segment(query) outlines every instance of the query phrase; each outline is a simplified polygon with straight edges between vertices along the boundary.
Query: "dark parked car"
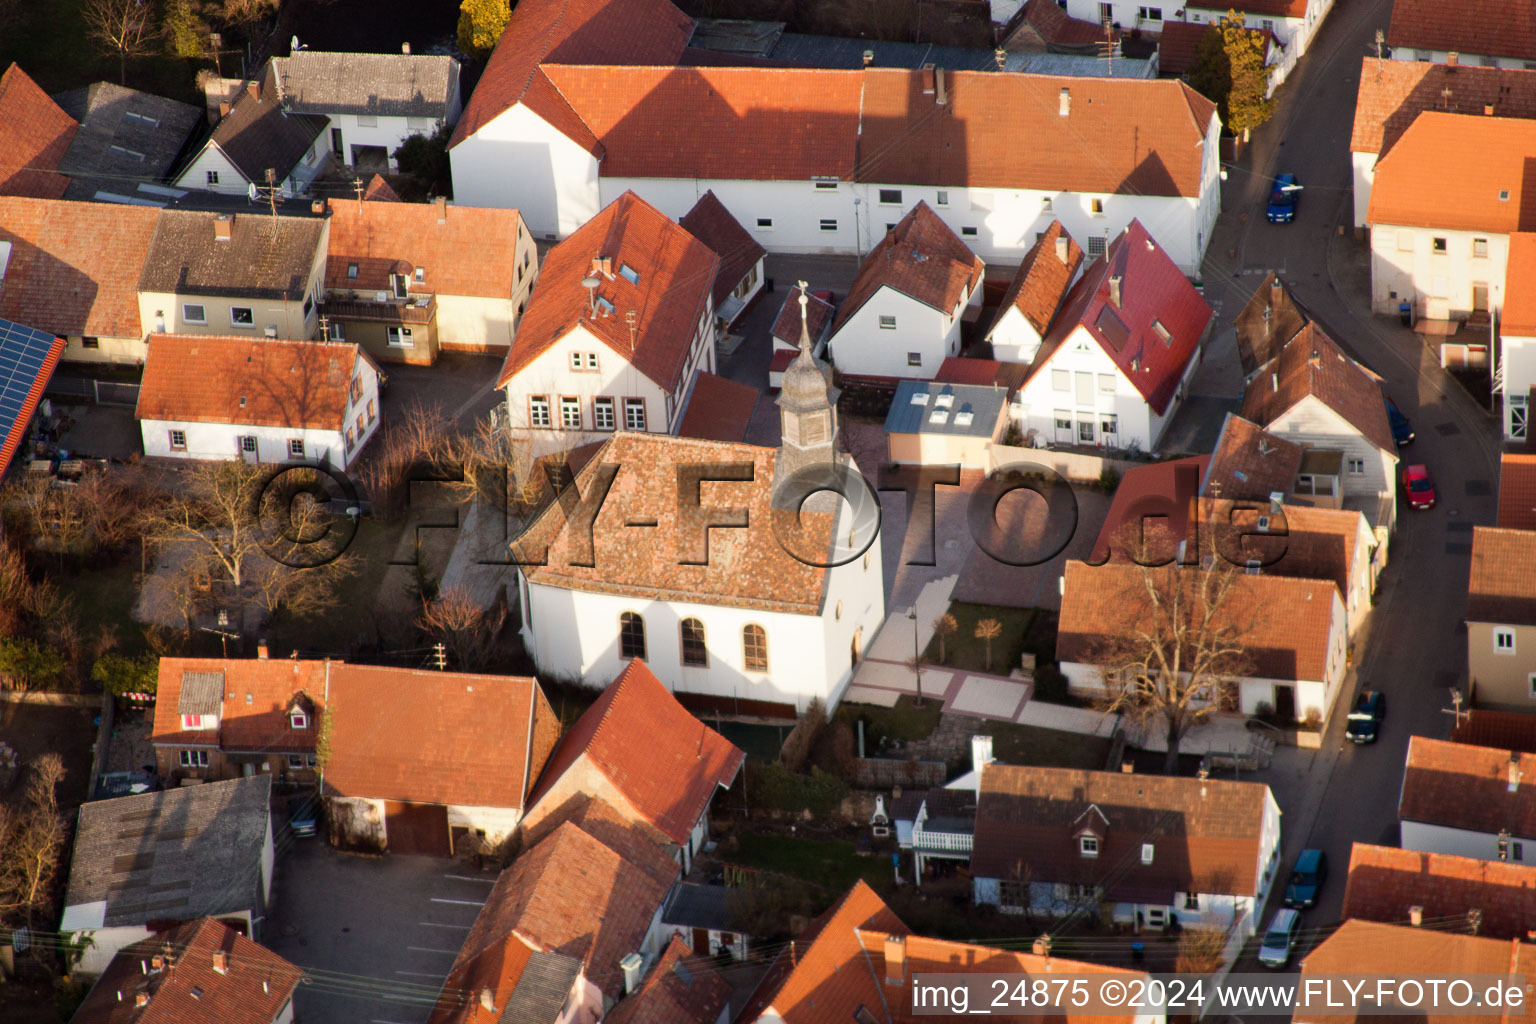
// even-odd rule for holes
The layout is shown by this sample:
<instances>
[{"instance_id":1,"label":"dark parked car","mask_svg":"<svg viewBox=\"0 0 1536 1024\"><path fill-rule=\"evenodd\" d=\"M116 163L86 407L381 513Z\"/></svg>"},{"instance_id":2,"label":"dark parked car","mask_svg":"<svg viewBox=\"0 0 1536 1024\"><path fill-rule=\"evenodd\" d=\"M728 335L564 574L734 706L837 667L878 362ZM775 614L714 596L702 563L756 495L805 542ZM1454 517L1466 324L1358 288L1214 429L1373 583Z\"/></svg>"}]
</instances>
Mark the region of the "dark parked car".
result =
<instances>
[{"instance_id":1,"label":"dark parked car","mask_svg":"<svg viewBox=\"0 0 1536 1024\"><path fill-rule=\"evenodd\" d=\"M316 836L318 828L317 813L317 798L311 794L300 794L289 797L287 804L289 816L288 822L291 834L295 837L306 838Z\"/></svg>"},{"instance_id":2,"label":"dark parked car","mask_svg":"<svg viewBox=\"0 0 1536 1024\"><path fill-rule=\"evenodd\" d=\"M1394 442L1399 448L1414 441L1415 434L1408 419L1388 397L1385 403Z\"/></svg>"},{"instance_id":3,"label":"dark parked car","mask_svg":"<svg viewBox=\"0 0 1536 1024\"><path fill-rule=\"evenodd\" d=\"M1326 854L1321 850L1309 849L1303 851L1298 857L1284 897L1284 905L1289 908L1305 909L1314 906L1328 873Z\"/></svg>"},{"instance_id":4,"label":"dark parked car","mask_svg":"<svg viewBox=\"0 0 1536 1024\"><path fill-rule=\"evenodd\" d=\"M1267 220L1273 223L1288 223L1294 220L1299 193L1301 189L1294 174L1282 173L1275 178L1266 211Z\"/></svg>"},{"instance_id":5,"label":"dark parked car","mask_svg":"<svg viewBox=\"0 0 1536 1024\"><path fill-rule=\"evenodd\" d=\"M1384 715L1385 702L1384 696L1380 691L1362 690L1358 696L1354 710L1347 716L1346 737L1354 743L1375 743Z\"/></svg>"}]
</instances>

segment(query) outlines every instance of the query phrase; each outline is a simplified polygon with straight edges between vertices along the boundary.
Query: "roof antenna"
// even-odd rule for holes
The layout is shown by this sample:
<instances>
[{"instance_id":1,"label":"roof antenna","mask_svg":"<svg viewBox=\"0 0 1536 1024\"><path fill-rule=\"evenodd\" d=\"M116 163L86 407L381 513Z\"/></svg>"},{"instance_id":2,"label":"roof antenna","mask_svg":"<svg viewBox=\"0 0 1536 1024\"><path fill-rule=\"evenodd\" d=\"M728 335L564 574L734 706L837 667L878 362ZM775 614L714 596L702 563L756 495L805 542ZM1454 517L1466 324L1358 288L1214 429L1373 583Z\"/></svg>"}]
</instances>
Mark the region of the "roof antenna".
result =
<instances>
[{"instance_id":1,"label":"roof antenna","mask_svg":"<svg viewBox=\"0 0 1536 1024\"><path fill-rule=\"evenodd\" d=\"M594 275L585 277L580 284L589 291L588 312L588 318L596 320L596 291L601 281Z\"/></svg>"},{"instance_id":2,"label":"roof antenna","mask_svg":"<svg viewBox=\"0 0 1536 1024\"><path fill-rule=\"evenodd\" d=\"M637 323L638 319L636 310L630 309L625 313L625 321L629 330L630 338L631 354L635 352L636 344Z\"/></svg>"}]
</instances>

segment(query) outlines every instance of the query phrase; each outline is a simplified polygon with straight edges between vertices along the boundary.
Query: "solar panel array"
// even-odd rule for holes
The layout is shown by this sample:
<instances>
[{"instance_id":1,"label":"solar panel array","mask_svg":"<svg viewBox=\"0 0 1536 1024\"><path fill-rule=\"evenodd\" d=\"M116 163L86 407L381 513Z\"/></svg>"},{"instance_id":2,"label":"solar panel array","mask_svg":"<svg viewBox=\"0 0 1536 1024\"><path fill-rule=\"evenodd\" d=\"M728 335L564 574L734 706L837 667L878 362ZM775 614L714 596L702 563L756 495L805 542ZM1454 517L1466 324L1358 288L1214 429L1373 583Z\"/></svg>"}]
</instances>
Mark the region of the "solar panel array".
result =
<instances>
[{"instance_id":1,"label":"solar panel array","mask_svg":"<svg viewBox=\"0 0 1536 1024\"><path fill-rule=\"evenodd\" d=\"M29 398L40 376L49 372L57 357L55 346L62 352L63 342L52 335L14 322L0 320L0 475L4 472L36 405Z\"/></svg>"}]
</instances>

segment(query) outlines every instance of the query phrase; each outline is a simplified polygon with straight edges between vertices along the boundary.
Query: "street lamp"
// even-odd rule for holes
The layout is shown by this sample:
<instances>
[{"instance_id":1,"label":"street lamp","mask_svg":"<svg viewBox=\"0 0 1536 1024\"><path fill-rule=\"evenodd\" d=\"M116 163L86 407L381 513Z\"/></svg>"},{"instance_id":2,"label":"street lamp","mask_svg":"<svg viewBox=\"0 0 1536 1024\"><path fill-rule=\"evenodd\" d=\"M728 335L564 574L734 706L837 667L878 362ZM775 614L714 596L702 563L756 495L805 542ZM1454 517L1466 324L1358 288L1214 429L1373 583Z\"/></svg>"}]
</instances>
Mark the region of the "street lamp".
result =
<instances>
[{"instance_id":1,"label":"street lamp","mask_svg":"<svg viewBox=\"0 0 1536 1024\"><path fill-rule=\"evenodd\" d=\"M914 635L914 670L916 681L916 705L921 708L923 701L921 686L921 670L917 618L914 605L909 611L908 617L911 621Z\"/></svg>"}]
</instances>

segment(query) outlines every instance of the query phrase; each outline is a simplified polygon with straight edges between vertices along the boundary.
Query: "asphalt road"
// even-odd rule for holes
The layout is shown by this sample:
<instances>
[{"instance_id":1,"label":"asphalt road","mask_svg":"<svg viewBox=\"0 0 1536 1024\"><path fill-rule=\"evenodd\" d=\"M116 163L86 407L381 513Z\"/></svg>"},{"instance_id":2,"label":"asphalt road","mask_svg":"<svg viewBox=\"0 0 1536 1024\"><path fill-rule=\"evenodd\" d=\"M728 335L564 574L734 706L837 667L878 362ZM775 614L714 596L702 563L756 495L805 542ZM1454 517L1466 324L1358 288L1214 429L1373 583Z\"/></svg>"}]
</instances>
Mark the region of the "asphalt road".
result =
<instances>
[{"instance_id":1,"label":"asphalt road","mask_svg":"<svg viewBox=\"0 0 1536 1024\"><path fill-rule=\"evenodd\" d=\"M1339 0L1299 70L1281 89L1281 110L1261 129L1224 184L1224 209L1209 249L1205 273L1208 294L1225 288L1225 315L1234 315L1267 269L1276 268L1306 305L1333 329L1342 347L1386 379L1388 392L1413 422L1417 439L1402 451L1402 464L1424 463L1434 476L1440 502L1431 512L1412 512L1402 503L1377 603L1355 652L1356 684L1380 689L1387 695L1387 718L1379 743L1358 748L1343 741L1343 717L1354 695L1344 692L1304 792L1284 800L1285 875L1301 848L1325 849L1333 870L1317 907L1304 914L1305 949L1321 939L1339 918L1351 845L1356 842L1398 845L1396 810L1410 735L1447 736L1451 727L1450 686L1465 685L1465 603L1472 525L1494 522L1500 442L1497 422L1443 372L1418 337L1391 319L1370 314L1366 245L1353 237L1349 142L1362 57L1374 52L1374 32L1387 26L1391 0ZM1271 225L1263 217L1270 179L1279 172L1295 173L1304 187L1294 223ZM1261 924L1279 905L1279 885ZM1247 957L1237 970L1257 970Z\"/></svg>"}]
</instances>

